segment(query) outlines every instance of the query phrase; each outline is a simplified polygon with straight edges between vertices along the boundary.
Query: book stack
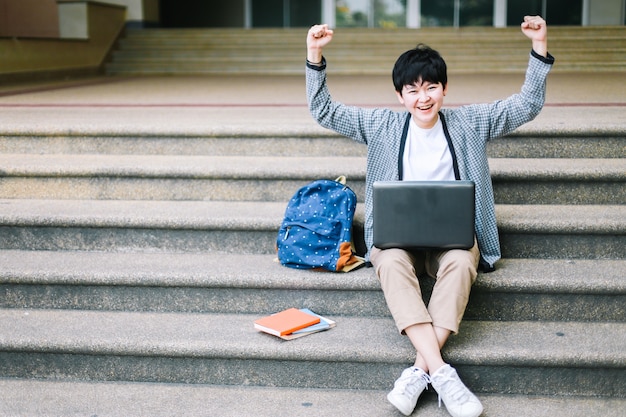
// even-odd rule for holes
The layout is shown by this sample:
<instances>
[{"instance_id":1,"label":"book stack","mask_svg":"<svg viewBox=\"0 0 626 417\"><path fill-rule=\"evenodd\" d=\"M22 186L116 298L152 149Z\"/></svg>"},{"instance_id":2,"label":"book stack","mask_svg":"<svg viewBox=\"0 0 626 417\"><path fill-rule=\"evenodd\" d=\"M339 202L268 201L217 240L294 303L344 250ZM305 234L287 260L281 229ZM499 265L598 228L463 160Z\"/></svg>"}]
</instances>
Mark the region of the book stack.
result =
<instances>
[{"instance_id":1,"label":"book stack","mask_svg":"<svg viewBox=\"0 0 626 417\"><path fill-rule=\"evenodd\" d=\"M267 316L254 321L254 327L259 331L274 335L286 340L290 340L308 335L335 327L335 322L317 314L306 308L301 309L289 308L278 313Z\"/></svg>"}]
</instances>

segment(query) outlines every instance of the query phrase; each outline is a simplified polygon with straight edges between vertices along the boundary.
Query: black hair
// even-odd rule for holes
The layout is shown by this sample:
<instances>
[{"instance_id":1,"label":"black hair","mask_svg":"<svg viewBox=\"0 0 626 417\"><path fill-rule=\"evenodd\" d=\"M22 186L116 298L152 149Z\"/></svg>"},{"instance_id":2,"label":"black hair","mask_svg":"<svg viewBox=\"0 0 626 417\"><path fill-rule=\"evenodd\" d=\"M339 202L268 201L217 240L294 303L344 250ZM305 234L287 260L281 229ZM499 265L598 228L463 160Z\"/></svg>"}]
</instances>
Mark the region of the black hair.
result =
<instances>
[{"instance_id":1,"label":"black hair","mask_svg":"<svg viewBox=\"0 0 626 417\"><path fill-rule=\"evenodd\" d=\"M445 62L439 53L435 50L424 44L420 43L414 48L403 53L397 60L393 68L392 77L395 89L400 93L405 85L412 85L419 82L441 83L444 87L447 83L447 67Z\"/></svg>"}]
</instances>

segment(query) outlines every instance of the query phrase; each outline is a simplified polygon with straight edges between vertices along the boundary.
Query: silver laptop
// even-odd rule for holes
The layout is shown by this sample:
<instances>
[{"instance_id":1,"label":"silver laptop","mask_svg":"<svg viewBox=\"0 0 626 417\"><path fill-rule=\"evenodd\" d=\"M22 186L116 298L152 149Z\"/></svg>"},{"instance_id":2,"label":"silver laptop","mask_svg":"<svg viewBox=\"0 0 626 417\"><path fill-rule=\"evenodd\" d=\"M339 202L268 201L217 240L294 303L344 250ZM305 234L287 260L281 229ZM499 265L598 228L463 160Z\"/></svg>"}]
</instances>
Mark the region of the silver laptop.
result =
<instances>
[{"instance_id":1,"label":"silver laptop","mask_svg":"<svg viewBox=\"0 0 626 417\"><path fill-rule=\"evenodd\" d=\"M373 244L382 249L394 248L417 249L470 249L474 244L475 188L473 181L382 181L373 183Z\"/></svg>"}]
</instances>

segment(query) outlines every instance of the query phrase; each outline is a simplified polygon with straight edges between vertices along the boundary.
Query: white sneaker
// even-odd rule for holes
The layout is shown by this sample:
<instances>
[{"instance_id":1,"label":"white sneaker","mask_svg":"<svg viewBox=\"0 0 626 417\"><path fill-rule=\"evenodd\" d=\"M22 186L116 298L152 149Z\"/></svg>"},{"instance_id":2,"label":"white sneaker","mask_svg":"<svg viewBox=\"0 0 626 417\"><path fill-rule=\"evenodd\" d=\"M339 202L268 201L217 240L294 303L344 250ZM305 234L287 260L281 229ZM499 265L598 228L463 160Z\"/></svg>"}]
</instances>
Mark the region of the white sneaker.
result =
<instances>
[{"instance_id":1,"label":"white sneaker","mask_svg":"<svg viewBox=\"0 0 626 417\"><path fill-rule=\"evenodd\" d=\"M454 417L477 417L482 413L483 409L482 405L476 396L470 392L460 379L455 369L448 365L444 365L431 376L431 383L433 387L439 395L439 405L440 407L442 399L449 413Z\"/></svg>"},{"instance_id":2,"label":"white sneaker","mask_svg":"<svg viewBox=\"0 0 626 417\"><path fill-rule=\"evenodd\" d=\"M417 367L411 367L404 370L399 378L394 382L394 388L387 396L388 401L396 407L404 416L409 416L415 408L418 398L427 386L430 381L429 376L421 369Z\"/></svg>"}]
</instances>

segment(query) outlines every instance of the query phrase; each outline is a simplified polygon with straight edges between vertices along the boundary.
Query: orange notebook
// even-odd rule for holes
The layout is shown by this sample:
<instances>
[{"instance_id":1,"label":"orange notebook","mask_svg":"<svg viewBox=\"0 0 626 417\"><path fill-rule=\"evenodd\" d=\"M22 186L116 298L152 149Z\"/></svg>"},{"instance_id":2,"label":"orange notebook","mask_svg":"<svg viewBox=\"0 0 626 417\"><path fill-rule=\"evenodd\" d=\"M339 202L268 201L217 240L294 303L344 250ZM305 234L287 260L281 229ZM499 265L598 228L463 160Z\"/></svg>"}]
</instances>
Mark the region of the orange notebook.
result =
<instances>
[{"instance_id":1,"label":"orange notebook","mask_svg":"<svg viewBox=\"0 0 626 417\"><path fill-rule=\"evenodd\" d=\"M290 308L280 312L254 321L254 326L256 329L273 335L280 336L286 335L318 323L320 322L320 318L306 313L294 308Z\"/></svg>"}]
</instances>

